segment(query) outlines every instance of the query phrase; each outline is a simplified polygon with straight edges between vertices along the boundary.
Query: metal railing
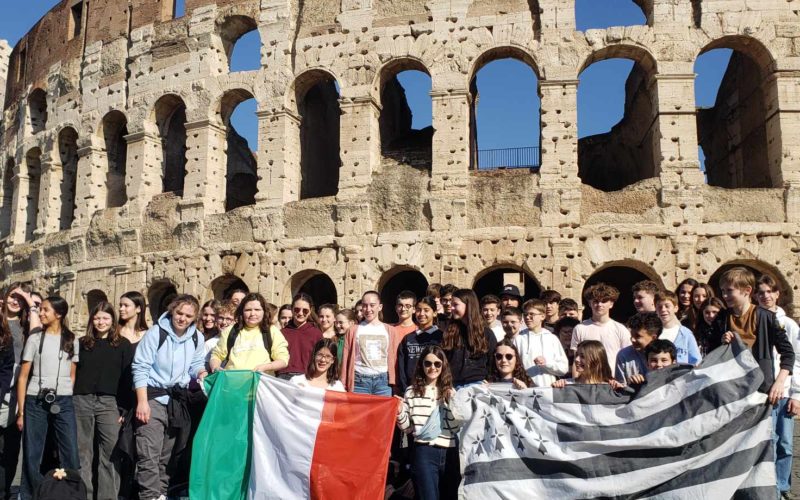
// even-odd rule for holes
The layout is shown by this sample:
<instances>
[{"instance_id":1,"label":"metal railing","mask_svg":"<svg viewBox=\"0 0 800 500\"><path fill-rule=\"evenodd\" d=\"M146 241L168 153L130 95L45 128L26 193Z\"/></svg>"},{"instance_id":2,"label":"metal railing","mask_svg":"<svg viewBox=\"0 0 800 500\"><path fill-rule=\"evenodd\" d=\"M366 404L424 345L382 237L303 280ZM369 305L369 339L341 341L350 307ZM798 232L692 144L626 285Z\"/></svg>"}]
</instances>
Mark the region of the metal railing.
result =
<instances>
[{"instance_id":1,"label":"metal railing","mask_svg":"<svg viewBox=\"0 0 800 500\"><path fill-rule=\"evenodd\" d=\"M518 148L494 149L478 150L477 161L479 170L489 170L509 168L526 168L537 169L541 166L540 147L520 147Z\"/></svg>"}]
</instances>

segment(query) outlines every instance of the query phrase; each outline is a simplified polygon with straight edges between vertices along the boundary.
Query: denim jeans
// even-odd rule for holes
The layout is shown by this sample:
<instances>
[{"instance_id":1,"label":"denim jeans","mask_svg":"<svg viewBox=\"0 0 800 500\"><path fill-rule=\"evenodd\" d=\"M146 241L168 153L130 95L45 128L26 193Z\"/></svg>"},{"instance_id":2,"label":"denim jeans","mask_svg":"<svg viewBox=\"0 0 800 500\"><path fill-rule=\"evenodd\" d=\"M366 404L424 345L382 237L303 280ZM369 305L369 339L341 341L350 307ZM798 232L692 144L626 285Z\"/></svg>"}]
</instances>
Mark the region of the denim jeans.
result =
<instances>
[{"instance_id":1,"label":"denim jeans","mask_svg":"<svg viewBox=\"0 0 800 500\"><path fill-rule=\"evenodd\" d=\"M388 373L383 373L375 375L367 375L355 373L354 380L354 393L358 393L385 396L391 396L392 394L391 389L388 384Z\"/></svg>"},{"instance_id":2,"label":"denim jeans","mask_svg":"<svg viewBox=\"0 0 800 500\"><path fill-rule=\"evenodd\" d=\"M794 419L787 413L789 398L781 398L773 409L772 413L773 421L773 441L775 453L775 462L778 490L781 492L789 491L791 485L792 455Z\"/></svg>"},{"instance_id":3,"label":"denim jeans","mask_svg":"<svg viewBox=\"0 0 800 500\"><path fill-rule=\"evenodd\" d=\"M55 403L60 406L60 413L51 415L48 405L33 395L28 395L25 400L23 435L23 465L19 499L24 500L30 500L32 496L42 479L40 469L48 427L52 425L57 444L61 468L78 470L80 466L78 452L76 422L72 396L57 396Z\"/></svg>"},{"instance_id":4,"label":"denim jeans","mask_svg":"<svg viewBox=\"0 0 800 500\"><path fill-rule=\"evenodd\" d=\"M458 488L461 479L458 447L442 448L419 443L415 443L413 450L414 456L412 467L412 476L416 494L419 500L435 500L454 499L458 497Z\"/></svg>"}]
</instances>

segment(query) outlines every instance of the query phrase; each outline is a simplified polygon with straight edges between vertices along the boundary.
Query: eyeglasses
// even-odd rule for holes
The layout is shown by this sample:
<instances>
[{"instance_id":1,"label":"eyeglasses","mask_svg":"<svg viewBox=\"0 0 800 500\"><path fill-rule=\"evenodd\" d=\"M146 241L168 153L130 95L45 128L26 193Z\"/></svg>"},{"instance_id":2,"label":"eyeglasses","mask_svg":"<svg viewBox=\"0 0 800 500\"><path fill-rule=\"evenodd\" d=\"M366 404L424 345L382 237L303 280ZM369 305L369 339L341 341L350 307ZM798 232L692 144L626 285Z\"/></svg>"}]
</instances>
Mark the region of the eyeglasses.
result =
<instances>
[{"instance_id":1,"label":"eyeglasses","mask_svg":"<svg viewBox=\"0 0 800 500\"><path fill-rule=\"evenodd\" d=\"M504 357L506 361L510 361L514 359L514 354L506 353L508 354L496 353L495 354L495 359L496 361L500 361L504 359Z\"/></svg>"},{"instance_id":2,"label":"eyeglasses","mask_svg":"<svg viewBox=\"0 0 800 500\"><path fill-rule=\"evenodd\" d=\"M318 354L315 357L316 360L328 362L333 361L334 357L330 355Z\"/></svg>"},{"instance_id":3,"label":"eyeglasses","mask_svg":"<svg viewBox=\"0 0 800 500\"><path fill-rule=\"evenodd\" d=\"M443 362L439 361L434 361L424 360L422 365L426 368L434 367L438 369L439 368L441 368Z\"/></svg>"},{"instance_id":4,"label":"eyeglasses","mask_svg":"<svg viewBox=\"0 0 800 500\"><path fill-rule=\"evenodd\" d=\"M292 309L295 314L301 314L306 315L310 313L310 309L296 307Z\"/></svg>"},{"instance_id":5,"label":"eyeglasses","mask_svg":"<svg viewBox=\"0 0 800 500\"><path fill-rule=\"evenodd\" d=\"M219 322L221 324L230 324L234 322L234 318L230 317L223 317L219 316L221 317L217 317L217 322Z\"/></svg>"},{"instance_id":6,"label":"eyeglasses","mask_svg":"<svg viewBox=\"0 0 800 500\"><path fill-rule=\"evenodd\" d=\"M397 309L408 310L412 309L413 307L413 305L405 304L397 304L396 307Z\"/></svg>"}]
</instances>

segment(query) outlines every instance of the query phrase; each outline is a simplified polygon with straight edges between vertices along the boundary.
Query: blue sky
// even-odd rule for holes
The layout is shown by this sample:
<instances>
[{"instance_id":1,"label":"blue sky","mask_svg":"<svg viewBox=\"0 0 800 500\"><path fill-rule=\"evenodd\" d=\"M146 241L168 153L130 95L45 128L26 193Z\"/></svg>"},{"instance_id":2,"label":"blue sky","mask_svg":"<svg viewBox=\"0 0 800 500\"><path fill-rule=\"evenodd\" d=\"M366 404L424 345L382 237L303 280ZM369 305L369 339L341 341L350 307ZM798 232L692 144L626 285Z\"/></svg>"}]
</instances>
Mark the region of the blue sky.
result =
<instances>
[{"instance_id":1,"label":"blue sky","mask_svg":"<svg viewBox=\"0 0 800 500\"><path fill-rule=\"evenodd\" d=\"M506 59L492 62L484 67L477 76L480 99L477 112L479 149L493 149L532 146L538 146L539 128L538 112L539 106L536 77L529 67L518 61ZM624 99L624 83L633 65L632 60L612 59L593 64L581 74L578 98L578 131L580 137L606 132L622 118ZM630 0L576 0L576 23L579 30L617 26L645 24L644 13ZM33 0L26 2L15 0L0 0L0 37L8 40L12 45L50 8L58 2L54 0ZM699 58L695 66L697 106L712 107L718 87L730 56L730 50L722 49L709 52ZM404 86L413 115L413 128L422 128L431 125L430 79L424 73L409 71L399 74L400 83ZM236 46L232 63L233 71L258 67L259 37L254 32L242 38ZM252 149L257 149L257 122L255 118L255 100L243 103L237 108L232 119L233 124L248 141Z\"/></svg>"}]
</instances>

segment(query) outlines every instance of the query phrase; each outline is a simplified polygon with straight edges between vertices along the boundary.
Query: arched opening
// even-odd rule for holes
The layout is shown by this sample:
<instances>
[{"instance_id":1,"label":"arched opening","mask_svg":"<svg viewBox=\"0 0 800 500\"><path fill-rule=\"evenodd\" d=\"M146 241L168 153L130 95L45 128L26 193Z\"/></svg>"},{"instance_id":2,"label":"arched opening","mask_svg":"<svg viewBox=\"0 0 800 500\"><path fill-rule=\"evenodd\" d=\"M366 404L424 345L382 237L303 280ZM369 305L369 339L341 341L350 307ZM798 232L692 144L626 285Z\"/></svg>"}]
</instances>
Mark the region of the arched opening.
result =
<instances>
[{"instance_id":1,"label":"arched opening","mask_svg":"<svg viewBox=\"0 0 800 500\"><path fill-rule=\"evenodd\" d=\"M256 21L250 17L235 15L226 18L220 25L219 32L227 59L230 72L257 70L261 68L261 42Z\"/></svg>"},{"instance_id":2,"label":"arched opening","mask_svg":"<svg viewBox=\"0 0 800 500\"><path fill-rule=\"evenodd\" d=\"M656 145L659 138L657 132L657 119L658 113L655 79L655 63L648 55L638 54L630 48L614 47L594 55L581 71L578 92L578 141L579 175L583 183L603 191L615 191L642 180L657 176Z\"/></svg>"},{"instance_id":3,"label":"arched opening","mask_svg":"<svg viewBox=\"0 0 800 500\"><path fill-rule=\"evenodd\" d=\"M478 60L470 84L471 101L470 116L470 126L471 168L482 170L513 168L525 168L538 169L541 164L541 101L538 74L535 64L528 55L513 48L502 48L483 55Z\"/></svg>"},{"instance_id":4,"label":"arched opening","mask_svg":"<svg viewBox=\"0 0 800 500\"><path fill-rule=\"evenodd\" d=\"M781 294L778 301L778 305L784 309L791 308L792 300L794 289L779 271L774 267L759 261L751 260L741 260L729 262L719 267L709 278L708 283L714 290L718 297L721 297L720 280L724 273L734 267L743 267L751 271L757 280L763 275L770 275L780 287ZM751 296L752 303L756 303L755 290Z\"/></svg>"},{"instance_id":5,"label":"arched opening","mask_svg":"<svg viewBox=\"0 0 800 500\"><path fill-rule=\"evenodd\" d=\"M327 303L338 304L338 296L335 285L329 276L324 273L316 271L304 271L294 275L291 280L291 295L293 296L301 292L309 295L313 300L316 306Z\"/></svg>"},{"instance_id":6,"label":"arched opening","mask_svg":"<svg viewBox=\"0 0 800 500\"><path fill-rule=\"evenodd\" d=\"M426 168L430 166L432 159L432 140L434 131L432 125L431 78L426 68L416 60L401 60L389 65L383 69L380 80L381 113L379 118L382 156L390 158L400 163Z\"/></svg>"},{"instance_id":7,"label":"arched opening","mask_svg":"<svg viewBox=\"0 0 800 500\"><path fill-rule=\"evenodd\" d=\"M237 277L229 274L227 274L216 278L211 282L210 286L214 299L222 300L230 297L232 291L239 289L247 292L251 291L244 281Z\"/></svg>"},{"instance_id":8,"label":"arched opening","mask_svg":"<svg viewBox=\"0 0 800 500\"><path fill-rule=\"evenodd\" d=\"M45 91L39 88L32 91L28 99L28 114L30 130L33 135L45 129L48 116L46 97Z\"/></svg>"},{"instance_id":9,"label":"arched opening","mask_svg":"<svg viewBox=\"0 0 800 500\"><path fill-rule=\"evenodd\" d=\"M59 154L62 170L59 186L60 198L61 204L59 218L59 230L65 230L70 228L74 219L78 156L77 149L78 132L69 126L61 131L58 138Z\"/></svg>"},{"instance_id":10,"label":"arched opening","mask_svg":"<svg viewBox=\"0 0 800 500\"><path fill-rule=\"evenodd\" d=\"M300 163L301 173L300 198L305 199L336 195L338 191L339 173L341 165L340 150L340 126L339 85L331 75L322 71L314 70L301 75L295 83L295 96L301 118L300 131L301 159Z\"/></svg>"},{"instance_id":11,"label":"arched opening","mask_svg":"<svg viewBox=\"0 0 800 500\"><path fill-rule=\"evenodd\" d=\"M10 235L11 225L14 188L14 159L8 158L3 172L2 183L2 198L0 206L0 238L4 238Z\"/></svg>"},{"instance_id":12,"label":"arched opening","mask_svg":"<svg viewBox=\"0 0 800 500\"><path fill-rule=\"evenodd\" d=\"M501 266L503 265L489 268L479 273L474 282L472 287L479 299L486 295L490 294L499 296L502 290L505 285L514 285L518 287L523 297L523 301L534 298L538 298L542 290L540 285L533 275L516 266Z\"/></svg>"},{"instance_id":13,"label":"arched opening","mask_svg":"<svg viewBox=\"0 0 800 500\"><path fill-rule=\"evenodd\" d=\"M107 208L122 207L127 201L125 177L127 165L127 142L125 138L128 134L127 123L127 118L122 112L114 110L104 116L101 128L107 162L106 183L107 196L106 203Z\"/></svg>"},{"instance_id":14,"label":"arched opening","mask_svg":"<svg viewBox=\"0 0 800 500\"><path fill-rule=\"evenodd\" d=\"M612 27L652 24L653 0L575 0L575 8L576 28L579 32L591 29L604 29Z\"/></svg>"},{"instance_id":15,"label":"arched opening","mask_svg":"<svg viewBox=\"0 0 800 500\"><path fill-rule=\"evenodd\" d=\"M20 203L20 206L25 206L25 240L32 240L37 226L39 207L40 184L41 178L41 151L38 147L29 150L25 157L25 174L27 177L27 193L20 193L20 201L25 200L25 203Z\"/></svg>"},{"instance_id":16,"label":"arched opening","mask_svg":"<svg viewBox=\"0 0 800 500\"><path fill-rule=\"evenodd\" d=\"M171 302L178 294L175 286L169 279L161 279L153 282L149 289L147 296L151 318L151 323L155 324L163 313L166 312L168 307Z\"/></svg>"},{"instance_id":17,"label":"arched opening","mask_svg":"<svg viewBox=\"0 0 800 500\"><path fill-rule=\"evenodd\" d=\"M631 288L637 283L644 280L650 280L663 287L662 282L657 273L643 264L612 263L602 267L591 275L585 282L581 295L588 287L601 282L614 287L619 291L619 297L610 313L613 320L623 323L636 313L633 303L633 295ZM591 317L591 308L587 302L583 301L583 315L585 320Z\"/></svg>"},{"instance_id":18,"label":"arched opening","mask_svg":"<svg viewBox=\"0 0 800 500\"><path fill-rule=\"evenodd\" d=\"M712 43L702 51L695 64L697 76L695 87L697 111L697 133L702 167L709 185L727 188L767 188L781 186L781 149L770 150L770 143L780 138L779 120L768 112L770 99L777 95L777 82L769 77L772 72L772 58L766 49L753 39L727 38Z\"/></svg>"},{"instance_id":19,"label":"arched opening","mask_svg":"<svg viewBox=\"0 0 800 500\"><path fill-rule=\"evenodd\" d=\"M160 97L155 106L155 117L161 142L161 160L163 180L163 193L172 192L179 196L183 195L187 159L186 154L187 149L186 144L187 137L186 126L186 107L182 99L175 95L171 94Z\"/></svg>"},{"instance_id":20,"label":"arched opening","mask_svg":"<svg viewBox=\"0 0 800 500\"><path fill-rule=\"evenodd\" d=\"M258 121L256 114L257 102L248 90L238 89L227 92L222 99L220 109L220 117L226 128L226 185L225 210L229 211L242 206L254 205L258 181L256 152L258 148Z\"/></svg>"},{"instance_id":21,"label":"arched opening","mask_svg":"<svg viewBox=\"0 0 800 500\"><path fill-rule=\"evenodd\" d=\"M420 298L424 296L428 285L428 281L422 273L413 269L401 269L388 270L381 278L378 289L383 305L383 320L388 323L392 324L397 322L398 318L395 309L395 305L398 295L402 292L406 290L413 292Z\"/></svg>"},{"instance_id":22,"label":"arched opening","mask_svg":"<svg viewBox=\"0 0 800 500\"><path fill-rule=\"evenodd\" d=\"M94 289L86 293L87 314L91 314L91 312L99 303L104 302L108 302L107 296L102 290Z\"/></svg>"}]
</instances>

